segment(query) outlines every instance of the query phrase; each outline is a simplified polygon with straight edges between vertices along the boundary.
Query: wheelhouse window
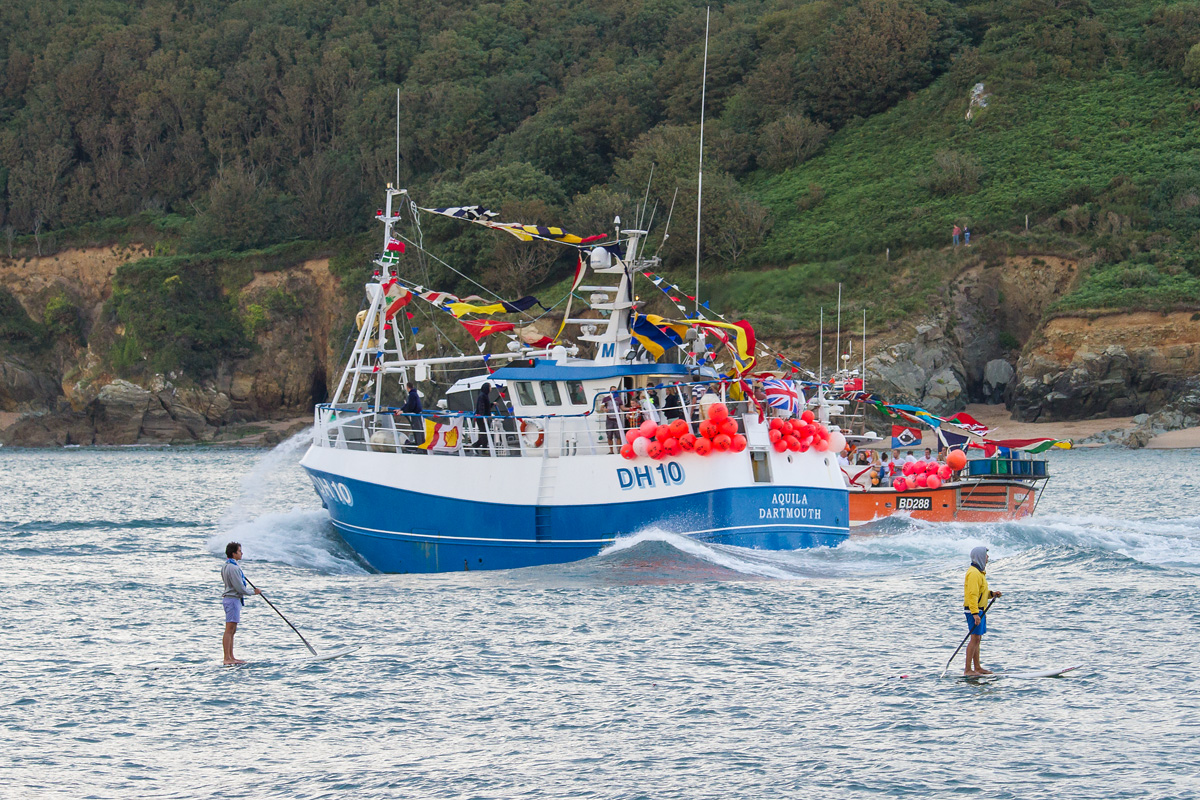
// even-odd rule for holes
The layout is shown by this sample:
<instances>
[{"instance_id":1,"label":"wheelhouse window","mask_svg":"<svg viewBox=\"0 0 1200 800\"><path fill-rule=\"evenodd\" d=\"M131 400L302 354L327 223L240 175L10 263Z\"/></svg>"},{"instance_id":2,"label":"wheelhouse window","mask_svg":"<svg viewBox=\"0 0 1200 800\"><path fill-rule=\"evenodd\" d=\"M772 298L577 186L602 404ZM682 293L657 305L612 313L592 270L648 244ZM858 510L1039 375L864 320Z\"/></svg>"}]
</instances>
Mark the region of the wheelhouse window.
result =
<instances>
[{"instance_id":1,"label":"wheelhouse window","mask_svg":"<svg viewBox=\"0 0 1200 800\"><path fill-rule=\"evenodd\" d=\"M538 405L531 382L517 381L514 384L518 398L521 404L528 407Z\"/></svg>"},{"instance_id":2,"label":"wheelhouse window","mask_svg":"<svg viewBox=\"0 0 1200 800\"><path fill-rule=\"evenodd\" d=\"M581 382L577 381L566 381L565 384L570 402L573 405L583 406L587 404L586 396Z\"/></svg>"},{"instance_id":3,"label":"wheelhouse window","mask_svg":"<svg viewBox=\"0 0 1200 800\"><path fill-rule=\"evenodd\" d=\"M561 394L557 383L553 381L543 381L538 383L540 383L541 391L546 406L562 406L562 401Z\"/></svg>"}]
</instances>

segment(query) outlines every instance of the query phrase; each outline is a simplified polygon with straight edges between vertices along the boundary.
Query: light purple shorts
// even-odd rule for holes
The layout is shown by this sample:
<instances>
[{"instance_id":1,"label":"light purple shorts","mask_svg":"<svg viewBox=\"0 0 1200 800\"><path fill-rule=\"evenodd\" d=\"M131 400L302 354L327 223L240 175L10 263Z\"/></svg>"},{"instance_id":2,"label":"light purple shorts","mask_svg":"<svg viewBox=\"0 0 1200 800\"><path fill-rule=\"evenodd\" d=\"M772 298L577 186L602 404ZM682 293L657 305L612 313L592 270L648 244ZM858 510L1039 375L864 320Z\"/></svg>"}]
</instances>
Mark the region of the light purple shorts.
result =
<instances>
[{"instance_id":1,"label":"light purple shorts","mask_svg":"<svg viewBox=\"0 0 1200 800\"><path fill-rule=\"evenodd\" d=\"M238 598L227 598L222 598L225 612L225 619L226 623L240 623L241 612L242 608L242 601Z\"/></svg>"}]
</instances>

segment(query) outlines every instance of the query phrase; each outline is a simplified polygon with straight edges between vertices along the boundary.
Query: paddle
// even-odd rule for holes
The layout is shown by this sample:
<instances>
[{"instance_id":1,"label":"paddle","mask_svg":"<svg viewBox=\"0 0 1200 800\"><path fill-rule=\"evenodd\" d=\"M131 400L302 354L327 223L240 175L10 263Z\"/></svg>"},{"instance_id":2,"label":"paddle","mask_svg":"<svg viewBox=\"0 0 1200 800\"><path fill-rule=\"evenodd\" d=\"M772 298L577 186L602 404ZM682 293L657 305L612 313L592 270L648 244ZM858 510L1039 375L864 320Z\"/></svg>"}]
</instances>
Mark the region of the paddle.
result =
<instances>
[{"instance_id":1,"label":"paddle","mask_svg":"<svg viewBox=\"0 0 1200 800\"><path fill-rule=\"evenodd\" d=\"M318 653L299 631L279 610L266 596L260 592L262 598L299 637L313 656L317 656ZM253 583L246 579L246 581L252 588L257 590Z\"/></svg>"},{"instance_id":2,"label":"paddle","mask_svg":"<svg viewBox=\"0 0 1200 800\"><path fill-rule=\"evenodd\" d=\"M950 658L939 676L939 678L943 677L949 669L950 665L957 654L967 642L971 634L969 631L967 635L962 641ZM986 614L997 598L992 597L982 614Z\"/></svg>"}]
</instances>

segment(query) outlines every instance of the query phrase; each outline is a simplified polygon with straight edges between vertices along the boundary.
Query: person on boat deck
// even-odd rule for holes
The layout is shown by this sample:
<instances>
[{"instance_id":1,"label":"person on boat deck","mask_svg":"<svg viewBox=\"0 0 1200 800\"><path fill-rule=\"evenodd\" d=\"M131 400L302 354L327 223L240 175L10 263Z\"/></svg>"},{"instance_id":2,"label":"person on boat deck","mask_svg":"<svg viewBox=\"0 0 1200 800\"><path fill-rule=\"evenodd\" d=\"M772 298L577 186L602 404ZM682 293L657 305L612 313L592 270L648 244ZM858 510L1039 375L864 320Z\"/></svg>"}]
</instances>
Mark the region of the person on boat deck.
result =
<instances>
[{"instance_id":1,"label":"person on boat deck","mask_svg":"<svg viewBox=\"0 0 1200 800\"><path fill-rule=\"evenodd\" d=\"M681 399L675 386L669 386L667 390L667 395L663 404L664 414L667 420L681 419L685 418Z\"/></svg>"},{"instance_id":2,"label":"person on boat deck","mask_svg":"<svg viewBox=\"0 0 1200 800\"><path fill-rule=\"evenodd\" d=\"M933 456L931 448L925 448L924 454L920 460L926 463L932 462L936 460Z\"/></svg>"},{"instance_id":3,"label":"person on boat deck","mask_svg":"<svg viewBox=\"0 0 1200 800\"><path fill-rule=\"evenodd\" d=\"M618 452L613 447L619 448L621 444L619 417L621 406L617 386L612 385L608 394L602 399L602 406L606 414L605 421L606 438L611 453Z\"/></svg>"},{"instance_id":4,"label":"person on boat deck","mask_svg":"<svg viewBox=\"0 0 1200 800\"><path fill-rule=\"evenodd\" d=\"M472 445L475 448L483 448L487 446L486 433L487 420L482 418L490 416L493 408L493 403L490 396L491 390L491 383L484 383L480 388L476 401L475 408L476 422L478 426L478 434Z\"/></svg>"},{"instance_id":5,"label":"person on boat deck","mask_svg":"<svg viewBox=\"0 0 1200 800\"><path fill-rule=\"evenodd\" d=\"M401 414L409 415L407 421L413 437L413 444L419 445L424 443L424 428L421 416L423 409L418 393L414 385L409 385L407 397L400 410Z\"/></svg>"},{"instance_id":6,"label":"person on boat deck","mask_svg":"<svg viewBox=\"0 0 1200 800\"><path fill-rule=\"evenodd\" d=\"M879 477L879 481L878 485L881 487L890 487L892 482L892 465L889 459L889 454L885 451L880 454L880 461L877 469Z\"/></svg>"},{"instance_id":7,"label":"person on boat deck","mask_svg":"<svg viewBox=\"0 0 1200 800\"><path fill-rule=\"evenodd\" d=\"M222 596L226 624L222 641L223 647L224 665L235 665L247 663L243 660L236 659L233 654L234 637L241 617L241 610L246 597L262 594L259 589L248 590L246 578L238 562L242 557L242 548L238 542L229 542L225 549L227 559L221 570L224 589Z\"/></svg>"},{"instance_id":8,"label":"person on boat deck","mask_svg":"<svg viewBox=\"0 0 1200 800\"><path fill-rule=\"evenodd\" d=\"M988 548L979 545L970 551L971 565L967 571L964 582L964 611L970 634L966 652L965 676L991 675L991 671L984 669L980 662L980 650L981 638L986 632L986 608L988 599L1002 597L1002 592L990 590L986 576L986 565L988 561Z\"/></svg>"}]
</instances>

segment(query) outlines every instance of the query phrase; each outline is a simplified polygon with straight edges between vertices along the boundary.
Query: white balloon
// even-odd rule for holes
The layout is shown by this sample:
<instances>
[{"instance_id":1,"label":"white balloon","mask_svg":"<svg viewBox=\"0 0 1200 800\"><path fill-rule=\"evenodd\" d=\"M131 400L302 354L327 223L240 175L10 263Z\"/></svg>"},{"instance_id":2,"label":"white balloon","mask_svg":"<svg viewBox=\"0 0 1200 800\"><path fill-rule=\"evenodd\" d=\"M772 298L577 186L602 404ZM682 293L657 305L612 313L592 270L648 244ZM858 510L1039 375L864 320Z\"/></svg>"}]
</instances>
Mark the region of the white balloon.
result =
<instances>
[{"instance_id":1,"label":"white balloon","mask_svg":"<svg viewBox=\"0 0 1200 800\"><path fill-rule=\"evenodd\" d=\"M842 452L846 447L846 437L839 431L835 431L830 434L829 443L829 449L831 452L838 453Z\"/></svg>"},{"instance_id":2,"label":"white balloon","mask_svg":"<svg viewBox=\"0 0 1200 800\"><path fill-rule=\"evenodd\" d=\"M647 457L650 439L643 437L639 437L632 442L632 448L635 454L642 457Z\"/></svg>"}]
</instances>

